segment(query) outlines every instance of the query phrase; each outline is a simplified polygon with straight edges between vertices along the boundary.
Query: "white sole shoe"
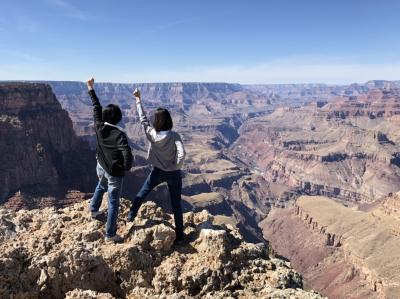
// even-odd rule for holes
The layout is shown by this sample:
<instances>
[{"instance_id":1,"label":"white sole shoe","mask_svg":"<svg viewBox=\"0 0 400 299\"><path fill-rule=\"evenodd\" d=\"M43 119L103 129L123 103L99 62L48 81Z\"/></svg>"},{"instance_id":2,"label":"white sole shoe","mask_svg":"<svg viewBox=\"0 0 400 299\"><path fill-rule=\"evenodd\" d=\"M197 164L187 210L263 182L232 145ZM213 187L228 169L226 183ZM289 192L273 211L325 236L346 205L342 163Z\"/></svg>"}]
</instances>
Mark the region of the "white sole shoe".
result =
<instances>
[{"instance_id":1,"label":"white sole shoe","mask_svg":"<svg viewBox=\"0 0 400 299\"><path fill-rule=\"evenodd\" d=\"M106 242L121 243L124 241L124 238L118 235L116 235L112 237L107 237L106 235L105 240Z\"/></svg>"},{"instance_id":2,"label":"white sole shoe","mask_svg":"<svg viewBox=\"0 0 400 299\"><path fill-rule=\"evenodd\" d=\"M94 211L90 212L90 214L91 218L95 218L103 214L104 213L100 211L92 212Z\"/></svg>"}]
</instances>

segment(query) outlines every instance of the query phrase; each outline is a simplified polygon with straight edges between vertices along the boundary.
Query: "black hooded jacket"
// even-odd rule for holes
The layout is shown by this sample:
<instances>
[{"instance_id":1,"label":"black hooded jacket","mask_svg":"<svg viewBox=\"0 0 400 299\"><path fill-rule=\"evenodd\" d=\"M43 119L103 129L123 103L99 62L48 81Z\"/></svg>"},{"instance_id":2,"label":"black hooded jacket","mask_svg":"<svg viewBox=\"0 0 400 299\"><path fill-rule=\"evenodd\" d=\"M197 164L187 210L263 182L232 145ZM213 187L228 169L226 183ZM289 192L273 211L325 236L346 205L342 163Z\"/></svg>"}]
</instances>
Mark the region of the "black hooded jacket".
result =
<instances>
[{"instance_id":1,"label":"black hooded jacket","mask_svg":"<svg viewBox=\"0 0 400 299\"><path fill-rule=\"evenodd\" d=\"M93 106L94 125L97 141L96 153L98 162L107 173L113 176L121 177L124 176L124 171L129 170L132 166L132 161L133 159L130 147L128 143L128 139L125 133L116 127L104 122L102 118L102 107L94 90L90 90L89 94L91 98Z\"/></svg>"}]
</instances>

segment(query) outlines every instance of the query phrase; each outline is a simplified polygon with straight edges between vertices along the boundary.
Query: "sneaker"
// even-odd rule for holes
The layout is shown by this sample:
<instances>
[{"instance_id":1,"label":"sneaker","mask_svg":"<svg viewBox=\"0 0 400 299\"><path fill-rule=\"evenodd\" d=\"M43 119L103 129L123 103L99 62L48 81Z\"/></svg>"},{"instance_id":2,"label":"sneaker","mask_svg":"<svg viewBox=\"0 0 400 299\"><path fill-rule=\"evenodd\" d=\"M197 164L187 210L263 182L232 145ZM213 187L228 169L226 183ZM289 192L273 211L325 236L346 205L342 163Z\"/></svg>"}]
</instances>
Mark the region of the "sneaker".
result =
<instances>
[{"instance_id":1,"label":"sneaker","mask_svg":"<svg viewBox=\"0 0 400 299\"><path fill-rule=\"evenodd\" d=\"M121 243L124 241L124 238L120 236L117 233L116 235L111 237L107 236L106 235L105 240L106 242Z\"/></svg>"},{"instance_id":2,"label":"sneaker","mask_svg":"<svg viewBox=\"0 0 400 299\"><path fill-rule=\"evenodd\" d=\"M91 214L91 218L96 218L104 213L101 211L91 211L90 216Z\"/></svg>"}]
</instances>

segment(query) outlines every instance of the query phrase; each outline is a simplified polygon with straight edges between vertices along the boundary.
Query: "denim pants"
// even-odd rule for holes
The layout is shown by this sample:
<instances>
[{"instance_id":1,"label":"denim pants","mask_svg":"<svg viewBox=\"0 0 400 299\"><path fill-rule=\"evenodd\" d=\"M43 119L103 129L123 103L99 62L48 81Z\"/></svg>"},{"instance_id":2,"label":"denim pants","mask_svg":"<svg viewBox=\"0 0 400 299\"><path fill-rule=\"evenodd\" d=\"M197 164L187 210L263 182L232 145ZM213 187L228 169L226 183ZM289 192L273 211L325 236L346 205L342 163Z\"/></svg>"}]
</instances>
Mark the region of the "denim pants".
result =
<instances>
[{"instance_id":1,"label":"denim pants","mask_svg":"<svg viewBox=\"0 0 400 299\"><path fill-rule=\"evenodd\" d=\"M109 175L101 166L98 162L96 169L99 180L97 185L92 199L90 205L90 210L94 212L98 211L101 205L103 196L105 192L108 192L108 212L106 228L106 237L112 237L116 235L117 227L117 223L119 208L120 199L123 181L123 177L117 177Z\"/></svg>"},{"instance_id":2,"label":"denim pants","mask_svg":"<svg viewBox=\"0 0 400 299\"><path fill-rule=\"evenodd\" d=\"M146 180L141 189L136 196L131 208L130 214L133 220L136 215L139 209L146 197L156 186L162 183L166 182L168 186L170 196L171 204L173 210L175 223L176 238L179 239L183 238L183 220L181 204L181 197L182 183L181 172L180 170L172 171L164 171L158 168L154 167L154 168L149 175Z\"/></svg>"}]
</instances>

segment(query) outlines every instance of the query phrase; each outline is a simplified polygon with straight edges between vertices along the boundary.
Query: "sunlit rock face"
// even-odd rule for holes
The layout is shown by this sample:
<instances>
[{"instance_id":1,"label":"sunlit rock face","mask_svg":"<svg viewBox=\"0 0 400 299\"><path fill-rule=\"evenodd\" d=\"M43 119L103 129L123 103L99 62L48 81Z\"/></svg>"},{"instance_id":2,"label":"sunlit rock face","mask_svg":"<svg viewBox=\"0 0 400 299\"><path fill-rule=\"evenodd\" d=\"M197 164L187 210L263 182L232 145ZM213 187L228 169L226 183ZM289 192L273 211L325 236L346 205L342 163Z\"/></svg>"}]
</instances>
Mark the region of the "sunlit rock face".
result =
<instances>
[{"instance_id":1,"label":"sunlit rock face","mask_svg":"<svg viewBox=\"0 0 400 299\"><path fill-rule=\"evenodd\" d=\"M288 262L269 256L265 245L246 243L234 226L215 224L213 217L205 211L197 213L190 212L184 214L185 232L188 241L182 245L173 245L174 235L172 215L166 214L152 202L143 205L134 223L128 224L119 220L119 233L125 237L124 243L118 244L107 243L103 238L104 223L88 218L88 202L83 202L60 210L49 208L38 210L12 212L4 209L0 210L0 298L31 298L137 298L141 297L164 298L168 297L183 298L225 298L229 297L242 298L321 298L317 293L302 290L302 277L293 270ZM126 218L129 209L127 202L123 200L121 215Z\"/></svg>"},{"instance_id":2,"label":"sunlit rock face","mask_svg":"<svg viewBox=\"0 0 400 299\"><path fill-rule=\"evenodd\" d=\"M332 98L330 102L321 106L312 104L297 108L279 108L269 115L256 117L248 121L240 128L239 137L230 151L259 169L268 181L304 194L325 195L356 203L370 203L397 191L400 184L400 137L398 133L400 128L400 93L398 88L372 90L357 96L343 96Z\"/></svg>"},{"instance_id":3,"label":"sunlit rock face","mask_svg":"<svg viewBox=\"0 0 400 299\"><path fill-rule=\"evenodd\" d=\"M271 242L273 248L290 259L295 269L301 272L305 280L314 289L331 298L398 298L400 293L399 282L399 274L400 252L396 250L399 246L400 222L398 204L400 193L390 195L382 202L359 209L344 206L338 202L326 197L314 196L301 196L292 208L273 210L261 224L264 230L265 235Z\"/></svg>"}]
</instances>

